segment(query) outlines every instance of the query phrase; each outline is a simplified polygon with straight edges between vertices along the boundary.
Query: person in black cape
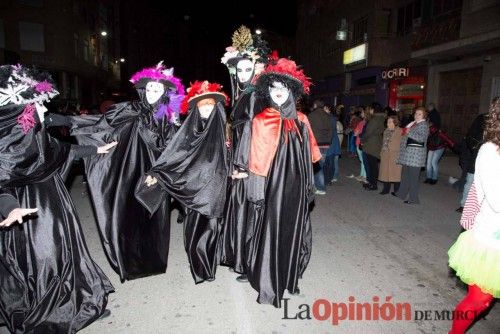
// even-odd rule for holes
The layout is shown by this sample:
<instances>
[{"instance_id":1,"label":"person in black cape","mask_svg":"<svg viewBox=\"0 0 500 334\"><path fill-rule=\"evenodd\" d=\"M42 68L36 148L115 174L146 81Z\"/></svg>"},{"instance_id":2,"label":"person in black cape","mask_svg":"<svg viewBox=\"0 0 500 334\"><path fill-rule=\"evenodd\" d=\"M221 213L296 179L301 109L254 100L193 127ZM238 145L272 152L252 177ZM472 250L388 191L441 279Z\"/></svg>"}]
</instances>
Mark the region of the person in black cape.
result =
<instances>
[{"instance_id":1,"label":"person in black cape","mask_svg":"<svg viewBox=\"0 0 500 334\"><path fill-rule=\"evenodd\" d=\"M106 309L108 294L114 290L109 280L90 256L71 198L64 184L62 176L73 159L96 153L105 153L113 144L100 147L80 147L60 142L49 136L42 122L46 109L43 104L58 93L49 74L28 67L6 65L0 67L0 214L3 218L0 224L0 326L6 326L11 333L73 333L85 327L103 315Z\"/></svg>"},{"instance_id":2,"label":"person in black cape","mask_svg":"<svg viewBox=\"0 0 500 334\"><path fill-rule=\"evenodd\" d=\"M280 307L285 288L294 294L299 292L298 279L302 277L311 256L312 242L312 235L309 211L314 195L313 163L320 160L321 155L307 118L303 113L297 111L295 101L304 92L308 93L310 81L292 60L281 58L271 61L262 74L257 77L256 84L258 91L267 101L265 109L253 118L250 140L245 140L250 144L247 170L249 174L247 196L250 202L248 223L246 237L246 270L250 285L259 292L258 302Z\"/></svg>"},{"instance_id":3,"label":"person in black cape","mask_svg":"<svg viewBox=\"0 0 500 334\"><path fill-rule=\"evenodd\" d=\"M228 150L226 145L225 130L226 119L224 106L229 99L221 90L223 86L213 83L196 81L190 87L183 103L183 110L189 109L188 115L181 127L160 157L137 185L136 196L151 213L156 212L163 196L168 193L180 202L186 209L184 220L184 242L190 265L192 275L196 283L214 280L220 253L220 232L224 210L228 173Z\"/></svg>"},{"instance_id":4,"label":"person in black cape","mask_svg":"<svg viewBox=\"0 0 500 334\"><path fill-rule=\"evenodd\" d=\"M255 88L251 83L253 78L263 70L268 58L269 50L265 41L261 39L259 35L252 35L248 28L242 26L233 33L233 43L231 47L227 48L222 61L228 68L230 75L233 101L233 105L230 117L231 125L231 135L232 163L231 174L232 178L229 188L222 234L221 264L228 266L241 275L237 277L238 282L248 282L245 272L245 249L244 251L247 214L246 186L247 182L245 170L237 165L247 166L246 160L249 152L244 150L250 146L240 144L243 133L251 131L251 122L255 113L262 110Z\"/></svg>"},{"instance_id":5,"label":"person in black cape","mask_svg":"<svg viewBox=\"0 0 500 334\"><path fill-rule=\"evenodd\" d=\"M100 234L105 251L112 268L119 274L121 281L129 280L166 272L170 235L170 198L164 197L160 208L151 216L134 197L134 190L138 180L151 166L165 148L179 126L179 109L184 93L184 88L179 79L173 76L173 69L166 69L161 62L156 67L146 68L134 74L130 81L136 86L140 100L115 104L102 116L73 117L70 121L72 128L71 132L80 144L97 145L114 140L119 141L116 147L109 155L86 158L84 160L86 174Z\"/></svg>"}]
</instances>

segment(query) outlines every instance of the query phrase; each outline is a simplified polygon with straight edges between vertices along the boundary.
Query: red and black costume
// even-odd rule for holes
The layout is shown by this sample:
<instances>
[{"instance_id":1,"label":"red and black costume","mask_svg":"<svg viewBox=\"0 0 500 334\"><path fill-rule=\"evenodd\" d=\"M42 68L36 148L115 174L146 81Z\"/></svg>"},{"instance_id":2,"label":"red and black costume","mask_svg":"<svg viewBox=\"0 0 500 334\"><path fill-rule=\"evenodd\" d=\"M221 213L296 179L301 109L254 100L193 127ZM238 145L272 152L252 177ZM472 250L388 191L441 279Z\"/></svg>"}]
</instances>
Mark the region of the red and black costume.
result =
<instances>
[{"instance_id":1,"label":"red and black costume","mask_svg":"<svg viewBox=\"0 0 500 334\"><path fill-rule=\"evenodd\" d=\"M259 293L258 302L280 307L283 294L286 288L292 293L298 292L298 280L304 272L311 256L312 236L309 208L314 196L313 163L322 157L306 116L296 110L295 99L304 91L308 91L309 82L301 70L298 70L294 62L287 59L280 59L269 66L256 80L256 86L261 95L267 99L267 107L255 117L252 123L251 137L248 141L249 147L248 169L250 173L248 183L249 217L246 235L246 271L250 283ZM279 107L270 100L269 87L277 81L285 85L291 91L288 100Z\"/></svg>"}]
</instances>

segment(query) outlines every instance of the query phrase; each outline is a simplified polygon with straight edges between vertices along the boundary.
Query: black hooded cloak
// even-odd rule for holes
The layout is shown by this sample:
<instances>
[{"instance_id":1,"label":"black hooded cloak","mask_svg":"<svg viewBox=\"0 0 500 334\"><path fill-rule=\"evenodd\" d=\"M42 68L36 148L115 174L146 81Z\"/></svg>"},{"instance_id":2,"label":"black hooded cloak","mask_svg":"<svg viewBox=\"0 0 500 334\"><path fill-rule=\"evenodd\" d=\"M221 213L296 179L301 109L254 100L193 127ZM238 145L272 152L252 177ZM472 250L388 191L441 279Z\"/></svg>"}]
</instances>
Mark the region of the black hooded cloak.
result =
<instances>
[{"instance_id":1,"label":"black hooded cloak","mask_svg":"<svg viewBox=\"0 0 500 334\"><path fill-rule=\"evenodd\" d=\"M136 196L150 212L157 212L158 200L167 193L171 195L181 203L186 209L186 215L184 219L184 241L193 277L196 283L215 279L215 273L220 251L219 238L225 202L228 172L227 150L225 136L225 113L222 102L218 102L208 119L202 119L196 105L192 107L188 116L165 150L147 174L156 178L158 182L154 187L148 187L144 182L145 177L137 184Z\"/></svg>"},{"instance_id":2,"label":"black hooded cloak","mask_svg":"<svg viewBox=\"0 0 500 334\"><path fill-rule=\"evenodd\" d=\"M113 287L102 271L91 258L86 245L75 209L60 174L69 157L70 145L62 143L49 136L35 113L36 126L25 134L17 123L17 117L25 106L8 105L0 108L0 200L9 205L2 205L3 210L0 214L5 218L15 207L30 208L38 208L38 212L27 218L23 225L16 224L0 230L0 326L4 325L12 332L61 333L73 333L87 326L101 315L106 307L108 294L113 291Z\"/></svg>"},{"instance_id":3,"label":"black hooded cloak","mask_svg":"<svg viewBox=\"0 0 500 334\"><path fill-rule=\"evenodd\" d=\"M99 118L94 117L74 118L72 133L80 144L99 146L115 140L119 142L108 154L90 157L84 159L86 173L91 196L97 219L100 234L107 257L113 269L119 274L122 281L166 272L170 235L170 199L165 196L158 206L162 207L151 216L134 197L134 189L140 177L151 168L152 164L160 155L177 129L176 125L169 123L165 117L159 118L155 117L159 102L153 106L146 102L144 88L138 89L140 101L129 102L113 105L108 112ZM162 99L167 99L167 89Z\"/></svg>"}]
</instances>

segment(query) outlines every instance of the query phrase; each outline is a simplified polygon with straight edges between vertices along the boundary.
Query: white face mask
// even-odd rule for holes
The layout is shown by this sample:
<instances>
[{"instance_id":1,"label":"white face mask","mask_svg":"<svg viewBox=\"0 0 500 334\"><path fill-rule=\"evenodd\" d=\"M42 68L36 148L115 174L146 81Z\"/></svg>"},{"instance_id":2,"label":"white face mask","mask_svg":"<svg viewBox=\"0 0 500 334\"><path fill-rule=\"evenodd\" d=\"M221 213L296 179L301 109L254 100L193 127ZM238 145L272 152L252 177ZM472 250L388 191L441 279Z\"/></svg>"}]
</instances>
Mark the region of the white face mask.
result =
<instances>
[{"instance_id":1,"label":"white face mask","mask_svg":"<svg viewBox=\"0 0 500 334\"><path fill-rule=\"evenodd\" d=\"M146 99L149 104L153 104L157 102L165 92L165 88L163 84L158 82L148 82L145 89L146 91L145 96L146 94Z\"/></svg>"},{"instance_id":2,"label":"white face mask","mask_svg":"<svg viewBox=\"0 0 500 334\"><path fill-rule=\"evenodd\" d=\"M213 104L204 104L197 107L200 113L201 118L206 119L208 119L214 109L215 105Z\"/></svg>"},{"instance_id":3,"label":"white face mask","mask_svg":"<svg viewBox=\"0 0 500 334\"><path fill-rule=\"evenodd\" d=\"M290 90L280 82L273 82L271 87L269 87L269 90L272 101L278 105L279 106L283 105L287 100L289 96L290 92Z\"/></svg>"},{"instance_id":4,"label":"white face mask","mask_svg":"<svg viewBox=\"0 0 500 334\"><path fill-rule=\"evenodd\" d=\"M244 60L240 60L237 64L237 77L239 82L241 83L245 83L249 81L252 78L254 70L254 65L252 61L248 59L242 59Z\"/></svg>"},{"instance_id":5,"label":"white face mask","mask_svg":"<svg viewBox=\"0 0 500 334\"><path fill-rule=\"evenodd\" d=\"M44 117L44 115L47 110L48 110L43 103L39 102L38 102L34 104L39 118L42 123L44 122L45 115Z\"/></svg>"}]
</instances>

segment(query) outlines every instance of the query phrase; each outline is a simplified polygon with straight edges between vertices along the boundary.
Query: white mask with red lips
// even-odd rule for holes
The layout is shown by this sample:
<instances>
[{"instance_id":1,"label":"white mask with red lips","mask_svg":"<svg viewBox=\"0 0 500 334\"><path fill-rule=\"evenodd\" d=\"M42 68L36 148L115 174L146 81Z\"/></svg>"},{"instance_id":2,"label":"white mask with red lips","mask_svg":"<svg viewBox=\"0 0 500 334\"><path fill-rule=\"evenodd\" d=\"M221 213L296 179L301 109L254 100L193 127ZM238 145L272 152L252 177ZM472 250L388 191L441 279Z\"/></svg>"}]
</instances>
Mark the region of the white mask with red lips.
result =
<instances>
[{"instance_id":1,"label":"white mask with red lips","mask_svg":"<svg viewBox=\"0 0 500 334\"><path fill-rule=\"evenodd\" d=\"M276 105L281 106L288 100L290 94L290 90L283 83L276 81L275 80L269 88L269 93L272 100Z\"/></svg>"}]
</instances>

